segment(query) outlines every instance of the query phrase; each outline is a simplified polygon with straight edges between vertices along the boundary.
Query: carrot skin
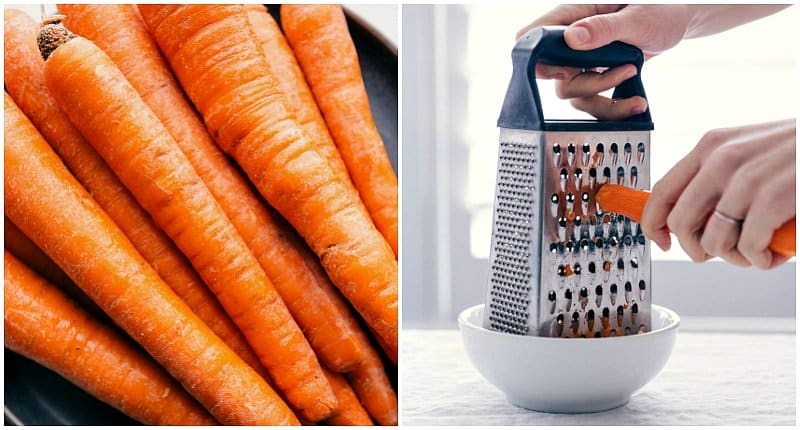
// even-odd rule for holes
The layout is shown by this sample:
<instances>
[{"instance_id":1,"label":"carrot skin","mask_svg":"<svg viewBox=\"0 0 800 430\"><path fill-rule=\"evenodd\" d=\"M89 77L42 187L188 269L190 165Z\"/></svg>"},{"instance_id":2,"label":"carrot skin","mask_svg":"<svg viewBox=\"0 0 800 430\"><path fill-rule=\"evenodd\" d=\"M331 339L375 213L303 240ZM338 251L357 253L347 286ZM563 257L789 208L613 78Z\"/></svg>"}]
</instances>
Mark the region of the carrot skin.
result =
<instances>
[{"instance_id":1,"label":"carrot skin","mask_svg":"<svg viewBox=\"0 0 800 430\"><path fill-rule=\"evenodd\" d=\"M336 405L335 397L312 350L275 289L217 202L166 129L107 55L86 38L76 37L59 46L46 61L45 82L60 107L70 107L66 114L153 218L188 258L245 336L275 384L294 408L310 420L322 420L332 413Z\"/></svg>"},{"instance_id":2,"label":"carrot skin","mask_svg":"<svg viewBox=\"0 0 800 430\"><path fill-rule=\"evenodd\" d=\"M374 425L369 416L360 403L353 390L343 376L327 369L323 368L327 378L333 389L336 394L339 406L334 414L326 420L327 424L338 426L369 426Z\"/></svg>"},{"instance_id":3,"label":"carrot skin","mask_svg":"<svg viewBox=\"0 0 800 430\"><path fill-rule=\"evenodd\" d=\"M56 372L99 399L142 423L150 425L211 425L215 423L213 418L151 359L110 328L100 323L56 288L27 267L6 250L4 254L4 343L6 347Z\"/></svg>"},{"instance_id":4,"label":"carrot skin","mask_svg":"<svg viewBox=\"0 0 800 430\"><path fill-rule=\"evenodd\" d=\"M335 371L342 372L352 369L363 359L363 353L333 306L316 286L298 252L285 236L292 235L261 202L241 175L214 143L198 116L186 99L140 18L134 5L60 5L59 10L67 16L65 22L69 28L97 44L115 63L148 105L159 118L218 202L258 261L284 301L321 361Z\"/></svg>"},{"instance_id":5,"label":"carrot skin","mask_svg":"<svg viewBox=\"0 0 800 430\"><path fill-rule=\"evenodd\" d=\"M9 251L24 264L51 283L62 288L66 286L77 288L65 273L6 217L4 215L4 243L5 249Z\"/></svg>"},{"instance_id":6,"label":"carrot skin","mask_svg":"<svg viewBox=\"0 0 800 430\"><path fill-rule=\"evenodd\" d=\"M214 334L162 280L118 228L70 173L9 96L4 94L4 194L6 215L69 275L71 279L123 329L174 377L222 424L298 424L296 417L269 385Z\"/></svg>"},{"instance_id":7,"label":"carrot skin","mask_svg":"<svg viewBox=\"0 0 800 430\"><path fill-rule=\"evenodd\" d=\"M377 227L392 247L395 257L398 252L397 230L398 224L398 198L397 181L381 137L374 122L355 47L349 32L343 10L340 5L281 5L281 20L285 33L306 78L349 172L353 182Z\"/></svg>"},{"instance_id":8,"label":"carrot skin","mask_svg":"<svg viewBox=\"0 0 800 430\"><path fill-rule=\"evenodd\" d=\"M244 7L240 5L140 5L141 14L187 94L204 117L206 125L220 147L234 157L269 203L291 223L318 256L331 279L377 333L388 355L396 362L397 355L397 264L391 249L374 226L358 196L337 176L324 156L317 152L287 106L285 98L254 39Z\"/></svg>"},{"instance_id":9,"label":"carrot skin","mask_svg":"<svg viewBox=\"0 0 800 430\"><path fill-rule=\"evenodd\" d=\"M397 396L390 382L380 354L372 344L367 334L351 311L350 306L331 283L326 274L319 266L315 266L314 275L317 279L318 283L326 288L332 300L340 310L341 314L345 316L346 324L355 333L361 347L365 352L365 357L360 365L345 375L362 404L369 414L378 424L388 426L398 426L398 405ZM315 258L308 252L308 258Z\"/></svg>"},{"instance_id":10,"label":"carrot skin","mask_svg":"<svg viewBox=\"0 0 800 430\"><path fill-rule=\"evenodd\" d=\"M84 138L58 106L46 86L44 78L44 62L35 41L40 26L24 13L14 9L5 9L5 82L7 90L23 112L40 131L75 176L119 227L142 255L156 270L161 277L208 326L246 362L262 375L266 377L266 371L237 327L185 258L166 235L157 227L150 216L138 203L100 156Z\"/></svg>"},{"instance_id":11,"label":"carrot skin","mask_svg":"<svg viewBox=\"0 0 800 430\"><path fill-rule=\"evenodd\" d=\"M246 5L249 22L266 59L284 95L298 122L306 132L317 150L324 155L337 175L346 183L350 183L350 176L319 109L309 88L299 64L278 25L263 5L257 4Z\"/></svg>"}]
</instances>

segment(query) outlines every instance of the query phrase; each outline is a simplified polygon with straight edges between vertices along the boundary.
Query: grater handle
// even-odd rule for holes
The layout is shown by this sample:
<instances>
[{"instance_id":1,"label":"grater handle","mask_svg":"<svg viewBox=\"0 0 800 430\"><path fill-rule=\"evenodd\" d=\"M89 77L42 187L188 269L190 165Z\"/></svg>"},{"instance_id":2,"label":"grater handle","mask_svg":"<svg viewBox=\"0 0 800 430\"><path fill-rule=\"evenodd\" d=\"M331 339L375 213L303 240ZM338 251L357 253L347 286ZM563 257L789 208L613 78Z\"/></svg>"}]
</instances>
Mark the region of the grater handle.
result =
<instances>
[{"instance_id":1,"label":"grater handle","mask_svg":"<svg viewBox=\"0 0 800 430\"><path fill-rule=\"evenodd\" d=\"M564 26L546 26L532 29L519 40L512 51L513 73L498 123L498 127L531 130L547 130L535 77L535 64L539 62L554 65L585 68L596 67L611 67L634 63L638 71L636 75L617 86L613 94L613 98L626 98L635 96L646 97L641 78L641 71L644 60L643 52L636 47L625 43L616 41L602 47L591 50L581 51L570 48L563 38ZM606 127L616 129L614 123L642 123L648 125L648 129L652 129L649 105L647 111L618 122L610 121L596 121L597 129L601 130Z\"/></svg>"}]
</instances>

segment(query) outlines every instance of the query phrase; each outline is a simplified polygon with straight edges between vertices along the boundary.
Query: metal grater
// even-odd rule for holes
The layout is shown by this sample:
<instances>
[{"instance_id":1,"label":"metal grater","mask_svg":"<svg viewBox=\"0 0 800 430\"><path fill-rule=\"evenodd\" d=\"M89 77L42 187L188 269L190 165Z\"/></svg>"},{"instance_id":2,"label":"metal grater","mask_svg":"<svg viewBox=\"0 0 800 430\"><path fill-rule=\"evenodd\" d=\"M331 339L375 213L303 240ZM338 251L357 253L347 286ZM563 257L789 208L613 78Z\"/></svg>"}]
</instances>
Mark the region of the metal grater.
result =
<instances>
[{"instance_id":1,"label":"metal grater","mask_svg":"<svg viewBox=\"0 0 800 430\"><path fill-rule=\"evenodd\" d=\"M563 27L539 27L530 31L518 41L512 53L514 69L498 123L500 130L500 144L484 327L514 334L553 337L603 337L633 334L649 331L651 322L650 246L638 224L621 215L601 211L595 201L595 194L601 184L612 183L643 189L649 188L650 132L653 128L649 111L621 121L573 120L544 120L534 74L536 62L585 68L635 64L640 72L616 88L613 97L646 96L640 79L643 55L638 48L619 42L591 51L573 51L563 41Z\"/></svg>"}]
</instances>

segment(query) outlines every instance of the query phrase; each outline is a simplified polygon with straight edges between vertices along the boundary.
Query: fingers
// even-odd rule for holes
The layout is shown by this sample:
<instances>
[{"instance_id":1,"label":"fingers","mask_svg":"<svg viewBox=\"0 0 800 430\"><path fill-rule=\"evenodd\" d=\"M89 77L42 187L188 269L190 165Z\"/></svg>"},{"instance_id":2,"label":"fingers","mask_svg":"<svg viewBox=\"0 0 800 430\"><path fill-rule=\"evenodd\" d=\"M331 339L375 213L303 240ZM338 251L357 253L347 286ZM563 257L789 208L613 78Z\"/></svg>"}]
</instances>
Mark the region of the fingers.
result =
<instances>
[{"instance_id":1,"label":"fingers","mask_svg":"<svg viewBox=\"0 0 800 430\"><path fill-rule=\"evenodd\" d=\"M654 241L662 250L670 249L671 241L667 224L667 217L684 189L700 168L700 159L696 153L692 152L679 162L659 181L655 184L644 208L641 225L645 236Z\"/></svg>"},{"instance_id":2,"label":"fingers","mask_svg":"<svg viewBox=\"0 0 800 430\"><path fill-rule=\"evenodd\" d=\"M681 194L667 217L666 221L669 228L677 237L681 246L694 262L702 262L707 260L711 257L700 243L709 214L713 211L719 197L721 187L715 184L711 184L706 181L708 169L701 169L699 173L690 181ZM738 212L732 212L730 216L737 216Z\"/></svg>"},{"instance_id":3,"label":"fingers","mask_svg":"<svg viewBox=\"0 0 800 430\"><path fill-rule=\"evenodd\" d=\"M528 31L533 28L546 25L568 25L582 18L588 17L592 15L610 13L618 10L623 6L619 5L562 5L551 10L523 28L516 34L517 40L521 37Z\"/></svg>"},{"instance_id":4,"label":"fingers","mask_svg":"<svg viewBox=\"0 0 800 430\"><path fill-rule=\"evenodd\" d=\"M718 256L734 265L742 267L749 267L751 264L737 249L741 227L740 225L724 220L717 216L713 215L707 221L700 243L706 254L713 256Z\"/></svg>"},{"instance_id":5,"label":"fingers","mask_svg":"<svg viewBox=\"0 0 800 430\"><path fill-rule=\"evenodd\" d=\"M631 16L631 9L623 8L616 13L599 14L581 19L571 24L564 32L564 37L567 45L574 49L583 50L588 50L597 48L618 40L640 46L646 42L646 32L650 30L636 17Z\"/></svg>"},{"instance_id":6,"label":"fingers","mask_svg":"<svg viewBox=\"0 0 800 430\"><path fill-rule=\"evenodd\" d=\"M795 172L785 166L778 167L779 160L773 160L774 166L764 165L765 169L772 167L772 172L780 172L775 175L773 180L766 182L760 187L751 207L744 220L740 237L738 243L738 251L755 266L762 269L768 269L774 266L775 254L768 248L775 230L795 215ZM773 170L779 167L781 170ZM790 162L794 163L793 157Z\"/></svg>"},{"instance_id":7,"label":"fingers","mask_svg":"<svg viewBox=\"0 0 800 430\"><path fill-rule=\"evenodd\" d=\"M584 71L577 68L550 65L537 62L535 69L538 78L558 80L556 87L557 96L563 99L572 99L571 103L575 108L588 113L601 120L620 120L644 112L647 108L647 100L641 97L613 100L596 94L616 87L638 73L635 66L631 64L607 69L602 72L590 70Z\"/></svg>"},{"instance_id":8,"label":"fingers","mask_svg":"<svg viewBox=\"0 0 800 430\"><path fill-rule=\"evenodd\" d=\"M636 67L631 64L607 69L601 73L590 71L576 74L570 77L565 74L565 79L557 84L556 89L558 97L563 99L567 99L592 96L602 92L616 87L626 80L636 75L637 71Z\"/></svg>"},{"instance_id":9,"label":"fingers","mask_svg":"<svg viewBox=\"0 0 800 430\"><path fill-rule=\"evenodd\" d=\"M618 99L614 100L600 95L577 98L571 99L571 105L577 109L588 113L598 119L603 120L620 120L644 112L647 108L647 100L638 96L625 99Z\"/></svg>"},{"instance_id":10,"label":"fingers","mask_svg":"<svg viewBox=\"0 0 800 430\"><path fill-rule=\"evenodd\" d=\"M570 79L582 72L582 70L578 68L562 66L558 66L541 63L537 63L535 66L536 77L542 79L554 79L559 80L566 79Z\"/></svg>"}]
</instances>

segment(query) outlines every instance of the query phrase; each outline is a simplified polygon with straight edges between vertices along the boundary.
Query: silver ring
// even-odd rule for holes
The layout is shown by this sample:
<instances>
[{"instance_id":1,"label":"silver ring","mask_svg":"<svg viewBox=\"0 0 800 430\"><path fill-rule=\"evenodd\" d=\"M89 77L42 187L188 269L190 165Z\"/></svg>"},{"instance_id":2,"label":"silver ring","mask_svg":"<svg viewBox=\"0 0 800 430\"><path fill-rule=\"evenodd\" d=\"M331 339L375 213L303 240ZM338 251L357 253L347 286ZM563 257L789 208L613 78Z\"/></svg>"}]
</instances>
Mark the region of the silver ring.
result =
<instances>
[{"instance_id":1,"label":"silver ring","mask_svg":"<svg viewBox=\"0 0 800 430\"><path fill-rule=\"evenodd\" d=\"M715 209L713 215L722 220L731 224L733 224L740 228L743 223L744 219L737 219L729 216Z\"/></svg>"}]
</instances>

